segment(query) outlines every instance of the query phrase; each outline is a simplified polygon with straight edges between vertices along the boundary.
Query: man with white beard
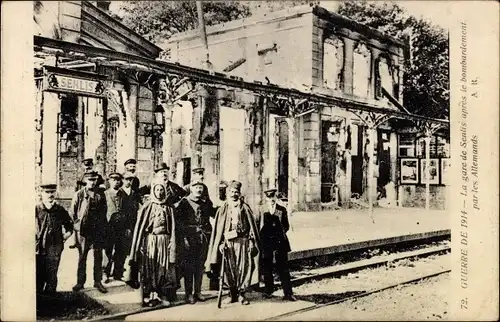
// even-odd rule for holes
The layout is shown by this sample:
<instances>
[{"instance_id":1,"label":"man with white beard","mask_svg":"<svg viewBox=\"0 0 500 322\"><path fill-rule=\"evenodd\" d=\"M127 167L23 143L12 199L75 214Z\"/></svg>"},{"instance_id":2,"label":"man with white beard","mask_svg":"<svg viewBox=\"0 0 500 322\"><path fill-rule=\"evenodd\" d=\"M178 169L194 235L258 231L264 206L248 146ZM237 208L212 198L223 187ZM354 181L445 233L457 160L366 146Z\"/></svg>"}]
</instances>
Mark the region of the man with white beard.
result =
<instances>
[{"instance_id":1,"label":"man with white beard","mask_svg":"<svg viewBox=\"0 0 500 322\"><path fill-rule=\"evenodd\" d=\"M73 234L73 223L69 214L61 205L57 204L55 200L56 188L56 184L44 184L40 186L41 192L41 202L37 204L35 208L36 222L36 281L37 293L48 292L55 292L57 288L57 276L61 255L64 248L64 242Z\"/></svg>"}]
</instances>

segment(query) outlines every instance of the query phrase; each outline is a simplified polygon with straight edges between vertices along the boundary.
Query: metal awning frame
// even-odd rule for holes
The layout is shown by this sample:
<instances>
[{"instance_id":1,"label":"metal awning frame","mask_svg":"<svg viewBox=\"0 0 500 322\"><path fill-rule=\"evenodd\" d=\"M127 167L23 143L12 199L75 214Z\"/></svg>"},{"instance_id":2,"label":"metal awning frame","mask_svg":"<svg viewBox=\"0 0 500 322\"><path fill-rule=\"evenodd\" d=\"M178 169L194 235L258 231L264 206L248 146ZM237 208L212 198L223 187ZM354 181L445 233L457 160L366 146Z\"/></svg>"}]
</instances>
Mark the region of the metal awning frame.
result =
<instances>
[{"instance_id":1,"label":"metal awning frame","mask_svg":"<svg viewBox=\"0 0 500 322\"><path fill-rule=\"evenodd\" d=\"M41 52L58 56L90 61L98 65L114 67L127 70L153 74L159 78L166 78L168 83L172 80L185 81L186 79L198 85L214 86L231 90L237 89L249 91L256 95L264 96L282 108L281 112L288 117L296 117L311 110L323 106L336 106L351 111L358 115L363 114L374 115L378 121L396 118L411 120L418 124L430 124L434 126L449 127L449 120L438 119L387 109L351 99L335 97L312 92L306 92L291 88L287 88L271 84L263 84L257 81L253 82L244 81L241 77L237 77L223 73L206 70L187 66L158 59L152 59L135 55L58 40L38 36L34 36L34 53ZM179 93L168 93L176 97ZM173 89L180 87L174 84Z\"/></svg>"}]
</instances>

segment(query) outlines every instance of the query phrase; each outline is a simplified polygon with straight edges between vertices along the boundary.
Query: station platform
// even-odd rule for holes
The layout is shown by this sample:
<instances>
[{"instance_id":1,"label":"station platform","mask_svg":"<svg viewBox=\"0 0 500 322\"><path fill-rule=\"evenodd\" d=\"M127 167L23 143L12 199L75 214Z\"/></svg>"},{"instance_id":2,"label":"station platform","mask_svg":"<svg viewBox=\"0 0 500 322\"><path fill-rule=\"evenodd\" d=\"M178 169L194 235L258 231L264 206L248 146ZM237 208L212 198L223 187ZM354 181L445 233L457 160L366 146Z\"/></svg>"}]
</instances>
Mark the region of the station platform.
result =
<instances>
[{"instance_id":1,"label":"station platform","mask_svg":"<svg viewBox=\"0 0 500 322\"><path fill-rule=\"evenodd\" d=\"M289 260L298 260L311 257L338 253L362 248L380 246L397 242L408 241L434 236L440 236L450 234L450 225L451 221L448 212L439 210L426 211L422 209L408 208L374 208L373 221L367 209L336 210L317 212L294 212L290 217L291 228L288 234L292 250L289 256ZM76 282L78 251L68 247L72 242L72 237L66 244L62 255L58 278L58 291L69 291ZM89 254L87 266L87 282L85 286L87 294L93 297L99 297L103 295L92 289L93 283L92 277L93 259L92 250ZM130 292L130 288L121 282L113 282L107 285L109 293L103 296L112 296L117 293Z\"/></svg>"}]
</instances>

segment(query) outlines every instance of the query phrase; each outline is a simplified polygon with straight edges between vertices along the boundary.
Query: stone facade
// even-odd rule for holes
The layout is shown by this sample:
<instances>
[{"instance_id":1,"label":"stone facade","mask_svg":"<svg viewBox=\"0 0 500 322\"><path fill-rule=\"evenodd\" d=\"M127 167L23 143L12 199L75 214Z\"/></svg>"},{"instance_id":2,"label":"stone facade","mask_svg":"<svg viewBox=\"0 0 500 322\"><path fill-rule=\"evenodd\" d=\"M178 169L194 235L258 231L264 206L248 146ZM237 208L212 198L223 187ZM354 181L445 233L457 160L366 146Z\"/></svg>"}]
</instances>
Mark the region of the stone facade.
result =
<instances>
[{"instance_id":1,"label":"stone facade","mask_svg":"<svg viewBox=\"0 0 500 322\"><path fill-rule=\"evenodd\" d=\"M381 85L387 86L386 90L402 103L402 67L406 45L402 42L385 36L373 30L318 7L303 6L231 22L225 24L207 27L207 37L211 62L216 70L226 70L231 74L245 79L280 85L337 97L383 109L398 109L380 96ZM350 207L353 172L360 173L355 180L362 180L361 198L367 199L367 167L365 158L367 134L365 125L357 116L345 110L346 105L326 107L300 117L295 124L297 159L297 169L288 169L281 156L272 151L264 151L264 168L256 173L262 173L266 185L288 186L286 179L281 178L283 171L293 175L298 191L293 195L298 199L294 208L312 210L332 206ZM173 36L163 47L170 51L171 59L180 63L202 68L203 47L197 31L190 31ZM278 147L279 153L287 153L289 133L280 134L271 113L265 128L268 132L264 139L264 147L270 149ZM333 150L328 151L324 149L322 126L325 122L333 125L337 132L331 144ZM391 150L389 177L395 180L397 168L397 149L393 146ZM376 163L372 177L372 195L377 197L376 185L379 167ZM325 178L325 159L336 160L331 166L332 178ZM389 123L384 123L385 128L393 132L390 136L390 142L397 145L396 136ZM360 149L351 142L360 139ZM243 162L252 163L252 159L245 158ZM335 196L321 196L328 195L329 188ZM353 158L358 158L354 169ZM378 135L374 137L376 147ZM248 188L254 189L249 183Z\"/></svg>"},{"instance_id":2,"label":"stone facade","mask_svg":"<svg viewBox=\"0 0 500 322\"><path fill-rule=\"evenodd\" d=\"M108 76L111 86L103 97L98 98L72 94L56 94L43 91L41 87L36 88L40 97L37 107L41 135L38 144L40 150L39 171L38 181L56 181L59 185L58 195L65 203L73 196L77 180L82 176L81 162L83 158L92 157L98 171L105 176L114 171L123 171L123 162L129 158L138 158L138 175L142 182L149 182L154 164L152 149L153 133L145 133L142 129L151 127L153 111L153 95L150 89L138 85L137 81L120 73L115 69L107 67L97 67L92 63L58 59L57 66L73 70L88 71ZM45 37L102 48L153 58L158 57L161 49L127 28L106 13L106 1L95 4L88 1L42 1L39 11L34 14L36 27L35 34ZM36 61L42 66L56 66L55 57L49 56Z\"/></svg>"}]
</instances>

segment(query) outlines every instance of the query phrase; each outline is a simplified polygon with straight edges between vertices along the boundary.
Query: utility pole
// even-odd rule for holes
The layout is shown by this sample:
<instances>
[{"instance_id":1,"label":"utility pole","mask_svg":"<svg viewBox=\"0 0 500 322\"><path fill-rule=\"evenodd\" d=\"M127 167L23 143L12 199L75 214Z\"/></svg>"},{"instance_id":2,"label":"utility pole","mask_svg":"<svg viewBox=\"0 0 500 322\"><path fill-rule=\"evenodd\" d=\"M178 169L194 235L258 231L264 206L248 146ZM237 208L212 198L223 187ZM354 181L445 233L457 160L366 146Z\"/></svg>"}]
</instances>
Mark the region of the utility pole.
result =
<instances>
[{"instance_id":1,"label":"utility pole","mask_svg":"<svg viewBox=\"0 0 500 322\"><path fill-rule=\"evenodd\" d=\"M207 37L205 24L202 1L196 1L197 10L199 26L200 37L204 46L206 59L205 59L204 63L204 67L210 70L212 69L212 65L210 62L209 55L209 51Z\"/></svg>"}]
</instances>

